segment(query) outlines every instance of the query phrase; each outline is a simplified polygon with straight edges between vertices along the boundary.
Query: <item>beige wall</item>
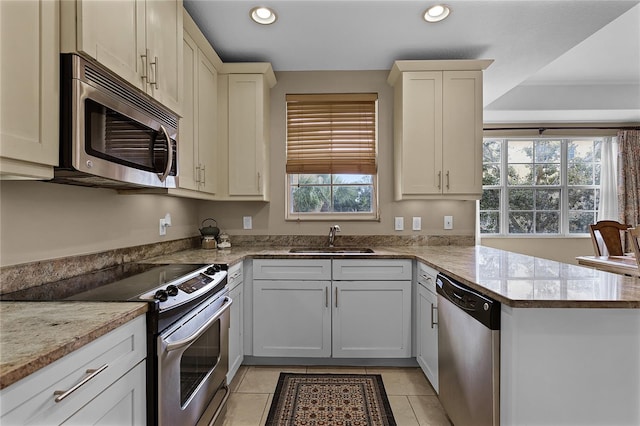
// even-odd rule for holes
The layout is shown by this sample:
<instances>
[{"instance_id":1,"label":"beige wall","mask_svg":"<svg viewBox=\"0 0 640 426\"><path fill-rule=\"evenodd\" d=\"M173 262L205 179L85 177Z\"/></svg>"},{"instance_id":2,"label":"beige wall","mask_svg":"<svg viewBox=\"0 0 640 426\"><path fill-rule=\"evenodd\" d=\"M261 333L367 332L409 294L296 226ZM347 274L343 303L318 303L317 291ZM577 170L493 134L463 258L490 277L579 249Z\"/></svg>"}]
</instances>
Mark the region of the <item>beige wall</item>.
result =
<instances>
[{"instance_id":1,"label":"beige wall","mask_svg":"<svg viewBox=\"0 0 640 426\"><path fill-rule=\"evenodd\" d=\"M0 266L5 266L47 259L84 254L199 235L197 228L197 201L153 195L119 195L115 190L78 187L41 182L2 181L0 185ZM171 213L172 225L165 236L159 236L159 220L167 213Z\"/></svg>"},{"instance_id":2,"label":"beige wall","mask_svg":"<svg viewBox=\"0 0 640 426\"><path fill-rule=\"evenodd\" d=\"M89 253L198 235L199 222L208 217L216 218L220 228L232 234L325 235L331 222L298 223L284 221L285 93L342 92L377 92L379 96L379 198L381 217L379 222L339 222L345 235L411 234L434 235L474 235L475 202L455 201L393 201L392 168L392 88L386 84L387 71L351 72L293 72L277 74L278 82L271 94L271 202L207 202L154 195L120 195L112 190L80 187L39 182L0 181L0 266L4 266ZM173 225L163 237L158 235L159 220L166 213L171 213ZM454 229L449 231L442 230L443 215L454 215ZM393 216L403 216L405 220L405 231L393 231ZM242 217L246 215L253 216L254 230L242 231ZM422 231L411 231L411 216L422 216Z\"/></svg>"},{"instance_id":3,"label":"beige wall","mask_svg":"<svg viewBox=\"0 0 640 426\"><path fill-rule=\"evenodd\" d=\"M311 71L307 72L276 72L277 84L271 91L271 120L270 183L271 203L252 202L248 203L204 202L200 205L199 220L209 217L215 218L220 228L232 234L321 235L328 232L328 227L334 221L308 222L285 221L285 135L286 114L285 95L291 93L378 92L379 129L379 204L381 220L364 222L338 222L344 234L383 235L387 234L458 235L473 235L475 224L475 201L393 201L393 152L392 129L393 89L385 82L389 71L336 71L320 72ZM454 215L454 229L449 231L443 229L443 215ZM394 231L394 216L403 216L405 220L405 231ZM242 216L253 216L253 228L250 232L242 229ZM412 216L422 216L422 231L411 231Z\"/></svg>"},{"instance_id":4,"label":"beige wall","mask_svg":"<svg viewBox=\"0 0 640 426\"><path fill-rule=\"evenodd\" d=\"M524 254L571 264L578 264L574 257L582 255L594 255L590 237L556 238L500 238L482 237L480 243L481 245L500 249Z\"/></svg>"}]
</instances>

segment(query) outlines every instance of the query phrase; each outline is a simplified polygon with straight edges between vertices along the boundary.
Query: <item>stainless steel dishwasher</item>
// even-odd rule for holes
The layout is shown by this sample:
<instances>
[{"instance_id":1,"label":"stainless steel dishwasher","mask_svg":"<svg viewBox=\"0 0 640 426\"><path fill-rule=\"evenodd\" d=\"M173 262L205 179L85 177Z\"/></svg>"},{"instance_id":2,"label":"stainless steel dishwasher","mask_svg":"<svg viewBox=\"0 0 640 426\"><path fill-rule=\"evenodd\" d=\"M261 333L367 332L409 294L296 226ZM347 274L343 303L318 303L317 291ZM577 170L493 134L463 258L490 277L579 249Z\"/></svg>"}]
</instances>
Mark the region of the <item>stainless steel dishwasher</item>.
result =
<instances>
[{"instance_id":1,"label":"stainless steel dishwasher","mask_svg":"<svg viewBox=\"0 0 640 426\"><path fill-rule=\"evenodd\" d=\"M439 330L438 340L439 350L439 398L447 414L455 426L466 426L499 425L499 397L500 327L500 303L490 299L444 275L439 274L436 281Z\"/></svg>"}]
</instances>

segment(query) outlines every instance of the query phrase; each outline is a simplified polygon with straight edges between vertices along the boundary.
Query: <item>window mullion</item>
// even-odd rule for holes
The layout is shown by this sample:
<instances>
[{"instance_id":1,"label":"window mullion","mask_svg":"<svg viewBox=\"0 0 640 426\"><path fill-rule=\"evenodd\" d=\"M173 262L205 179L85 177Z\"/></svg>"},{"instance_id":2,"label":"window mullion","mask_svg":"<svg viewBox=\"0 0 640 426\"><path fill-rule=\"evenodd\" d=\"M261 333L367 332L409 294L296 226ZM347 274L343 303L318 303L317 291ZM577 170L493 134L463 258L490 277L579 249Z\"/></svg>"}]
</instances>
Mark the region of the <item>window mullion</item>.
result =
<instances>
[{"instance_id":1,"label":"window mullion","mask_svg":"<svg viewBox=\"0 0 640 426\"><path fill-rule=\"evenodd\" d=\"M508 190L508 173L507 150L508 144L506 138L501 141L502 145L501 152L501 165L502 169L501 176L501 204L500 208L501 212L500 217L500 235L509 235L508 226L508 198L507 194Z\"/></svg>"},{"instance_id":2,"label":"window mullion","mask_svg":"<svg viewBox=\"0 0 640 426\"><path fill-rule=\"evenodd\" d=\"M562 139L561 142L561 204L561 225L560 234L566 237L569 233L568 191L568 139Z\"/></svg>"}]
</instances>

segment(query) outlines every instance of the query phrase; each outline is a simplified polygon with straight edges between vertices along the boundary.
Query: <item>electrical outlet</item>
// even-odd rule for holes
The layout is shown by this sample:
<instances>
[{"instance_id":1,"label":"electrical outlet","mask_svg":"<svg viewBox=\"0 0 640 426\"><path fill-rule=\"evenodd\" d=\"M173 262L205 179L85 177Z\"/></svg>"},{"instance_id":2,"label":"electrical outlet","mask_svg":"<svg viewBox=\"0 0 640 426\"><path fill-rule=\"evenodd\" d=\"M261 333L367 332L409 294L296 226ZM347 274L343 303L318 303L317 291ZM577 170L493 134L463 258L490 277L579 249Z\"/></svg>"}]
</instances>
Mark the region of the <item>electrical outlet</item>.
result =
<instances>
[{"instance_id":1,"label":"electrical outlet","mask_svg":"<svg viewBox=\"0 0 640 426\"><path fill-rule=\"evenodd\" d=\"M250 216L244 216L243 219L243 229L248 230L252 229L252 217Z\"/></svg>"},{"instance_id":2,"label":"electrical outlet","mask_svg":"<svg viewBox=\"0 0 640 426\"><path fill-rule=\"evenodd\" d=\"M444 216L444 229L451 230L449 229L453 229L453 216Z\"/></svg>"},{"instance_id":3,"label":"electrical outlet","mask_svg":"<svg viewBox=\"0 0 640 426\"><path fill-rule=\"evenodd\" d=\"M421 217L413 217L412 220L412 229L415 231L421 230Z\"/></svg>"},{"instance_id":4,"label":"electrical outlet","mask_svg":"<svg viewBox=\"0 0 640 426\"><path fill-rule=\"evenodd\" d=\"M396 231L400 231L404 230L404 218L402 217L395 217L395 225L394 227Z\"/></svg>"}]
</instances>

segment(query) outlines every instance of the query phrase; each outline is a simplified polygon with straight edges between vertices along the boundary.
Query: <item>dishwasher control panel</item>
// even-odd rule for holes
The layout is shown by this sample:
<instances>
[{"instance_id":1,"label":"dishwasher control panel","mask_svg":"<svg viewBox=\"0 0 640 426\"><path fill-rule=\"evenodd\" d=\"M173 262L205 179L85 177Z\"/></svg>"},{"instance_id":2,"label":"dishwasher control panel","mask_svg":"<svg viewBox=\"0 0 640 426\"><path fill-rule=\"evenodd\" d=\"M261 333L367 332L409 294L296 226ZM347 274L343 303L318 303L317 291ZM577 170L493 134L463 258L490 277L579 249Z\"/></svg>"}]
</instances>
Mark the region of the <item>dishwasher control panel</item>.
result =
<instances>
[{"instance_id":1,"label":"dishwasher control panel","mask_svg":"<svg viewBox=\"0 0 640 426\"><path fill-rule=\"evenodd\" d=\"M500 302L491 299L460 283L442 274L438 274L436 281L436 293L441 296L461 309L484 325L492 330L500 330Z\"/></svg>"}]
</instances>

